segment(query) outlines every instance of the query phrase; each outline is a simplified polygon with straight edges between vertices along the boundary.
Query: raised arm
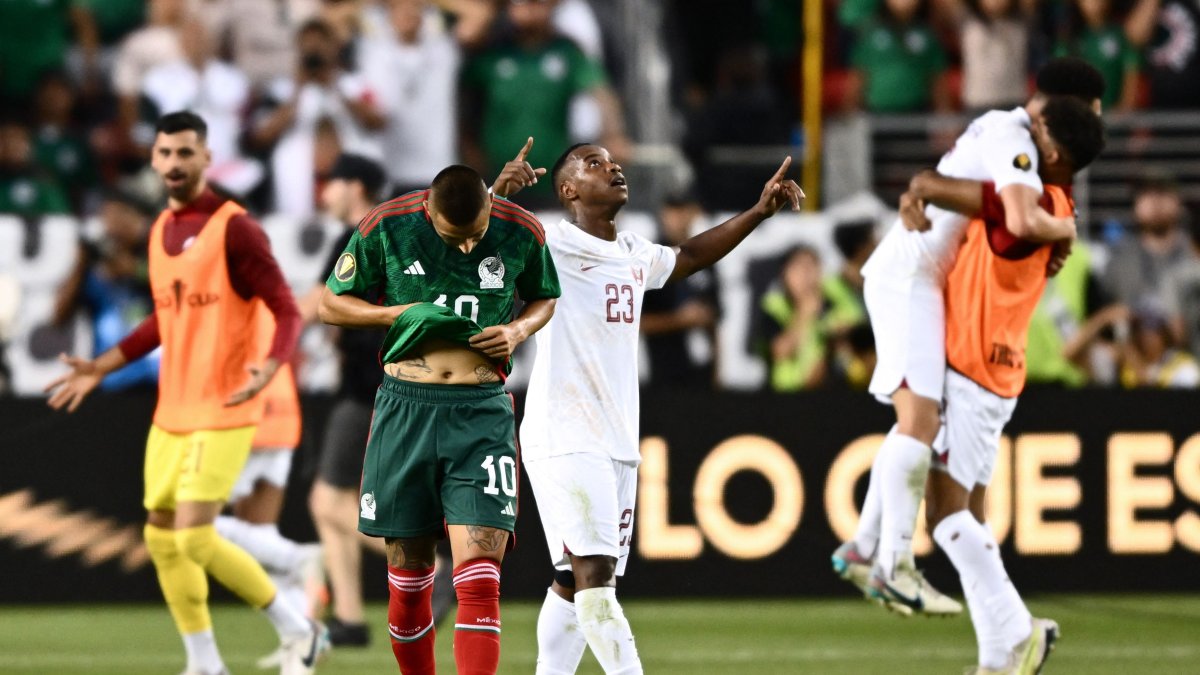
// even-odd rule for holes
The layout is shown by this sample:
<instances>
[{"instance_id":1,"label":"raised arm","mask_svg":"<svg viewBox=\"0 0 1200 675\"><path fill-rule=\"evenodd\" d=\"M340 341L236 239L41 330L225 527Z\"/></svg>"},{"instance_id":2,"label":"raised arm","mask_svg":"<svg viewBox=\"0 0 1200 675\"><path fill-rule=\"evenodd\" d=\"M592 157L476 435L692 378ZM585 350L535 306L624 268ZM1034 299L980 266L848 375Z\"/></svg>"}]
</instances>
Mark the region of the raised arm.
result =
<instances>
[{"instance_id":1,"label":"raised arm","mask_svg":"<svg viewBox=\"0 0 1200 675\"><path fill-rule=\"evenodd\" d=\"M794 181L785 177L792 160L789 155L766 184L758 202L751 208L715 227L691 238L681 244L677 251L674 269L669 278L669 282L681 279L710 266L727 254L764 221L774 215L786 205L790 204L794 210L799 210L800 203L804 198L804 193Z\"/></svg>"}]
</instances>

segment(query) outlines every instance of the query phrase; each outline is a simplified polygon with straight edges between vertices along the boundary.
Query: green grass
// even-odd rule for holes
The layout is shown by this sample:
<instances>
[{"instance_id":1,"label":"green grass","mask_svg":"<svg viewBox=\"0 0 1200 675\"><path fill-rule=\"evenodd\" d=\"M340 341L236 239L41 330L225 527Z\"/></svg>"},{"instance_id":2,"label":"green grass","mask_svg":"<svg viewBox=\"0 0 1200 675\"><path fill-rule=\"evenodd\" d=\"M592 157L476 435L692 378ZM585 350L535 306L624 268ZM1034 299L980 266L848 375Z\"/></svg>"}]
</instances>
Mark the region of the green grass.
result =
<instances>
[{"instance_id":1,"label":"green grass","mask_svg":"<svg viewBox=\"0 0 1200 675\"><path fill-rule=\"evenodd\" d=\"M975 650L969 619L902 619L859 600L626 601L626 612L633 624L646 671L654 674L735 673L739 675L786 673L907 674L958 673L974 660ZM85 672L125 675L177 673L183 669L183 649L163 606L0 607L0 673L64 674ZM1064 636L1045 673L1140 674L1169 675L1200 672L1200 596L1081 595L1036 597L1029 602L1033 613L1058 620ZM254 659L274 648L274 635L265 619L240 606L223 605L213 608L215 627L227 665L235 672L255 672ZM533 673L536 653L534 630L538 603L506 602L501 673ZM376 643L366 649L336 651L317 671L324 674L397 673L383 630L385 608L376 604L369 609ZM438 641L439 663L444 673L453 673L450 631L443 631ZM579 673L601 673L589 653Z\"/></svg>"}]
</instances>

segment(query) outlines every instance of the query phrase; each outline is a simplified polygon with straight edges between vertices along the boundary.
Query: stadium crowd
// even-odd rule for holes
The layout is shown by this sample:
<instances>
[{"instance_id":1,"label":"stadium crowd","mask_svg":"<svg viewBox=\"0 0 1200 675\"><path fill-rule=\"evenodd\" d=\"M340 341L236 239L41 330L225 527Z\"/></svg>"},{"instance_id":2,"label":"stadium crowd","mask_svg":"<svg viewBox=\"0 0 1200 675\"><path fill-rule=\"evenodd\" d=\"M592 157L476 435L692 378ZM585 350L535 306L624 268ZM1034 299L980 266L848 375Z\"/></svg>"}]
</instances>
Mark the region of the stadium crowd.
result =
<instances>
[{"instance_id":1,"label":"stadium crowd","mask_svg":"<svg viewBox=\"0 0 1200 675\"><path fill-rule=\"evenodd\" d=\"M320 188L341 154L386 161L387 197L426 185L441 167L461 161L493 176L530 135L537 139L528 161L546 167L573 139L598 139L620 161L636 162L637 129L628 129L618 94L625 63L612 48L603 0L11 0L0 4L0 210L23 220L32 243L44 217L63 213L100 224L83 236L74 269L57 293L53 321L62 325L82 310L90 316L96 352L108 348L150 311L144 240L162 199L147 162L154 121L161 114L190 108L208 120L213 182L257 212L285 214L300 222L321 216ZM1200 7L1181 0L852 0L826 3L824 103L827 114L974 111L1020 104L1029 90L1029 73L1053 54L1080 55L1107 75L1107 109L1200 109ZM1066 268L1052 282L1030 332L1029 380L1065 386L1200 387L1200 228L1172 175L1150 172L1135 187L1131 219L1102 240L1079 242ZM861 268L887 221L857 220L837 224L833 237L839 258L825 260L816 248L797 247L753 274L754 300L750 306L720 306L716 274L700 274L647 296L643 326L654 383L695 385L713 382L716 327L723 312L752 313L751 347L771 363L766 385L781 392L835 386L864 389L873 367L873 343L862 300ZM752 196L735 177L707 165L705 148L716 145L785 145L799 134L801 2L761 0L733 13L727 2L672 0L665 40L673 71L671 99L680 114L678 139L698 175L695 186L670 193L655 215L662 242L680 242L710 213ZM114 387L153 382L156 365L149 361L115 376ZM533 209L555 208L547 180L516 198ZM20 294L20 285L0 283L0 294Z\"/></svg>"}]
</instances>

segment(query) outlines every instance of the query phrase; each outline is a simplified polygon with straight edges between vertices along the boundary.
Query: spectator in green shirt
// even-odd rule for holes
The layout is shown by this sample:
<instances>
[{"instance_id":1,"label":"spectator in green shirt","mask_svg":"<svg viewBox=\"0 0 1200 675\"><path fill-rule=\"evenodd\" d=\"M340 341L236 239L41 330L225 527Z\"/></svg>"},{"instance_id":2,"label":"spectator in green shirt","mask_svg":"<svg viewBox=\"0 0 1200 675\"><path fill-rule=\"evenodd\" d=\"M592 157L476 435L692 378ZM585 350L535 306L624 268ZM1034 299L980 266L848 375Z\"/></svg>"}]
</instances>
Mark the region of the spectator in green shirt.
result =
<instances>
[{"instance_id":1,"label":"spectator in green shirt","mask_svg":"<svg viewBox=\"0 0 1200 675\"><path fill-rule=\"evenodd\" d=\"M42 78L35 93L34 108L36 117L34 131L34 155L36 164L67 190L74 211L81 212L86 192L96 187L98 179L93 154L84 135L75 124L76 95L64 72L52 71Z\"/></svg>"},{"instance_id":2,"label":"spectator in green shirt","mask_svg":"<svg viewBox=\"0 0 1200 675\"><path fill-rule=\"evenodd\" d=\"M70 210L66 196L52 178L39 170L33 162L33 152L29 129L18 121L7 119L0 122L0 213L18 215L25 218L36 218L50 214L68 214Z\"/></svg>"},{"instance_id":3,"label":"spectator in green shirt","mask_svg":"<svg viewBox=\"0 0 1200 675\"><path fill-rule=\"evenodd\" d=\"M46 71L63 68L72 30L83 51L85 67L89 75L94 74L99 43L94 22L89 11L73 0L4 0L0 5L0 99L18 103L27 101L42 74Z\"/></svg>"},{"instance_id":4,"label":"spectator in green shirt","mask_svg":"<svg viewBox=\"0 0 1200 675\"><path fill-rule=\"evenodd\" d=\"M1138 51L1129 40L1122 25L1114 19L1111 0L1075 0L1070 23L1071 29L1069 36L1058 44L1055 51L1056 56L1076 56L1088 62L1102 72L1107 84L1101 103L1105 109L1115 106L1119 110L1132 110L1136 105L1137 88L1140 63Z\"/></svg>"},{"instance_id":5,"label":"spectator in green shirt","mask_svg":"<svg viewBox=\"0 0 1200 675\"><path fill-rule=\"evenodd\" d=\"M848 103L853 107L881 113L925 112L931 108L941 111L951 109L951 100L944 76L947 66L945 51L937 40L927 20L928 6L926 0L885 0L874 19L863 22L851 53L852 73Z\"/></svg>"},{"instance_id":6,"label":"spectator in green shirt","mask_svg":"<svg viewBox=\"0 0 1200 675\"><path fill-rule=\"evenodd\" d=\"M777 392L790 392L819 387L825 381L827 370L827 329L825 321L829 306L822 287L821 260L816 250L806 245L799 245L786 256L776 285L761 297L760 307L768 319L766 330L767 346L770 359L770 387Z\"/></svg>"},{"instance_id":7,"label":"spectator in green shirt","mask_svg":"<svg viewBox=\"0 0 1200 675\"><path fill-rule=\"evenodd\" d=\"M620 161L628 159L629 151L619 102L610 88L601 65L589 59L572 41L556 33L551 19L558 0L510 0L507 14L515 32L511 38L484 50L469 61L463 69L460 106L463 116L462 134L463 155L467 162L481 169L484 175L495 176L531 135L537 140L526 159L535 167L549 167L571 142L570 115L573 100L580 95L592 95L599 107L601 119L600 142ZM520 198L532 206L557 204L549 179L523 191Z\"/></svg>"}]
</instances>

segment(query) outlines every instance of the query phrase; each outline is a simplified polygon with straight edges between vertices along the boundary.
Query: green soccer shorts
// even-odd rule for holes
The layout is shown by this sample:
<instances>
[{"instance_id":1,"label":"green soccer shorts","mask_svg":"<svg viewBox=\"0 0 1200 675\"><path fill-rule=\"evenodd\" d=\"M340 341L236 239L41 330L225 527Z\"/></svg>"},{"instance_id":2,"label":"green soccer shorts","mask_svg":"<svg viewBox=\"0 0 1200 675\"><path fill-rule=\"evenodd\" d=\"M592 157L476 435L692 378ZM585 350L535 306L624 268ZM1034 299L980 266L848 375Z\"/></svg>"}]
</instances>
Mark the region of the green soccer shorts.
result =
<instances>
[{"instance_id":1,"label":"green soccer shorts","mask_svg":"<svg viewBox=\"0 0 1200 675\"><path fill-rule=\"evenodd\" d=\"M483 385L438 385L407 382L386 375L377 395L365 456L360 493L359 531L367 535L397 538L442 534L445 525L476 525L513 531L517 514L518 470L513 402L499 383Z\"/></svg>"}]
</instances>

